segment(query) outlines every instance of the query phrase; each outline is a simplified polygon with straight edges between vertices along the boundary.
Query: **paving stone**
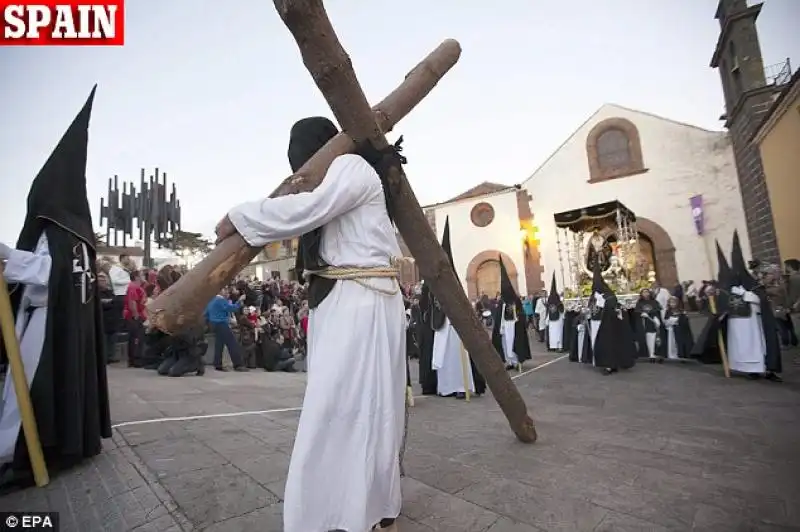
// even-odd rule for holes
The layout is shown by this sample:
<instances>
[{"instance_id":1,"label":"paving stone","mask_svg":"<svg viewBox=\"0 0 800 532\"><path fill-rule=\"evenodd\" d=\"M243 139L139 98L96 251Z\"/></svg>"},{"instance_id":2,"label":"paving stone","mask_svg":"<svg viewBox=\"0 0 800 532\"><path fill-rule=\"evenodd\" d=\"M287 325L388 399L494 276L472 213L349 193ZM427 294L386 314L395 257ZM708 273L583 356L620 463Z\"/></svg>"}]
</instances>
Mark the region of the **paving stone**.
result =
<instances>
[{"instance_id":1,"label":"paving stone","mask_svg":"<svg viewBox=\"0 0 800 532\"><path fill-rule=\"evenodd\" d=\"M510 480L495 478L474 485L458 493L457 496L496 513L550 531L593 530L605 516L608 510L583 499L572 497L563 493L555 493L537 489L531 486Z\"/></svg>"},{"instance_id":2,"label":"paving stone","mask_svg":"<svg viewBox=\"0 0 800 532\"><path fill-rule=\"evenodd\" d=\"M170 474L207 468L227 463L227 459L217 453L206 445L191 438L167 439L140 445L133 449L150 470L160 477Z\"/></svg>"},{"instance_id":3,"label":"paving stone","mask_svg":"<svg viewBox=\"0 0 800 532\"><path fill-rule=\"evenodd\" d=\"M507 518L501 517L486 530L486 532L542 532L542 529L529 525L517 522Z\"/></svg>"},{"instance_id":4,"label":"paving stone","mask_svg":"<svg viewBox=\"0 0 800 532\"><path fill-rule=\"evenodd\" d=\"M683 529L672 529L628 515L617 513L619 512L608 511L600 523L594 528L592 532L670 532L671 529L676 532Z\"/></svg>"},{"instance_id":5,"label":"paving stone","mask_svg":"<svg viewBox=\"0 0 800 532\"><path fill-rule=\"evenodd\" d=\"M253 512L254 510L275 504L278 500L276 496L263 488L250 477L231 465L223 465L210 468L185 471L180 473L174 473L162 479L163 485L172 496L181 510L196 527L202 528Z\"/></svg>"},{"instance_id":6,"label":"paving stone","mask_svg":"<svg viewBox=\"0 0 800 532\"><path fill-rule=\"evenodd\" d=\"M526 375L511 373L536 422L540 438L536 445L519 444L490 394L467 402L433 397L421 398L412 411L403 483L403 511L399 523L403 532L529 532L564 530L577 532L800 531L800 387L800 366L787 367L784 384L721 378L719 368L688 364L641 365L611 377L603 377L593 369L562 361ZM306 375L253 372L245 374L207 372L206 377L164 380L147 370L111 369L113 416L116 422L158 421L120 425L100 456L73 470L54 477L50 485L0 497L0 511L21 509L61 511L63 530L79 532L171 532L195 530L281 532L281 505L299 411L253 413L301 405ZM533 341L534 364L553 360L557 355L541 352L541 344ZM195 413L225 415L195 419L163 420Z\"/></svg>"}]
</instances>

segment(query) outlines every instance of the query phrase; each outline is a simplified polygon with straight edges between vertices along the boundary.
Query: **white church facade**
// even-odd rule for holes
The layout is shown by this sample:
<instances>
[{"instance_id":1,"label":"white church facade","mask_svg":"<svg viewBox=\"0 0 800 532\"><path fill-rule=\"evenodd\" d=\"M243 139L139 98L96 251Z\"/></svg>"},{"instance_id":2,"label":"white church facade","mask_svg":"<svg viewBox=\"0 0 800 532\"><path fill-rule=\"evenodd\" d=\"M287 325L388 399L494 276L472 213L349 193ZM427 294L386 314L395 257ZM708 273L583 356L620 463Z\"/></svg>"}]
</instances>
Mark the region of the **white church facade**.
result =
<instances>
[{"instance_id":1,"label":"white church facade","mask_svg":"<svg viewBox=\"0 0 800 532\"><path fill-rule=\"evenodd\" d=\"M551 275L555 272L560 289L574 282L562 272L565 243L557 238L555 215L569 211L587 213L595 205L618 201L636 216L635 230L638 234L638 252L661 283L670 288L680 281L711 279L716 269L713 240L717 239L728 253L734 228L746 240L746 225L730 140L725 132L711 131L616 105L606 104L590 117L526 180L514 187L485 183L446 202L424 208L440 239L445 218L449 217L455 264L466 292L472 298L485 294L492 296L499 290L498 257L502 258L521 295L549 287ZM699 235L690 203L691 197L702 198L703 235ZM750 242L742 241L746 250Z\"/></svg>"}]
</instances>

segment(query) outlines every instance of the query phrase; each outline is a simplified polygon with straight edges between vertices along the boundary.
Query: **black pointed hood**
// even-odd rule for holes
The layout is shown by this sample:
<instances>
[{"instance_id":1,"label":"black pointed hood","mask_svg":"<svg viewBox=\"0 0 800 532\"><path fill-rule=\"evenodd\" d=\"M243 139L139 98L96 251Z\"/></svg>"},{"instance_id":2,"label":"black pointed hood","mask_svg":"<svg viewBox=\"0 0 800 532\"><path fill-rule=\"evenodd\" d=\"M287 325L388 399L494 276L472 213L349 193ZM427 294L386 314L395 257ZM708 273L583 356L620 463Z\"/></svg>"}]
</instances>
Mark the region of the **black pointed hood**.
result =
<instances>
[{"instance_id":1,"label":"black pointed hood","mask_svg":"<svg viewBox=\"0 0 800 532\"><path fill-rule=\"evenodd\" d=\"M448 256L449 262L456 276L456 278L460 280L456 269L454 263L451 246L450 236L449 215L445 221L444 229L442 238L441 245L447 256Z\"/></svg>"},{"instance_id":2,"label":"black pointed hood","mask_svg":"<svg viewBox=\"0 0 800 532\"><path fill-rule=\"evenodd\" d=\"M514 288L507 271L501 256L499 256L501 279L501 299L508 303L518 301L519 297Z\"/></svg>"},{"instance_id":3,"label":"black pointed hood","mask_svg":"<svg viewBox=\"0 0 800 532\"><path fill-rule=\"evenodd\" d=\"M613 294L613 290L609 287L603 278L602 275L599 264L599 261L595 261L593 269L592 290L592 296L596 293L600 293L602 295Z\"/></svg>"},{"instance_id":4,"label":"black pointed hood","mask_svg":"<svg viewBox=\"0 0 800 532\"><path fill-rule=\"evenodd\" d=\"M749 291L756 287L759 283L752 275L748 269L747 264L744 258L739 236L738 231L734 230L731 252L731 269L733 276L733 281L741 285L744 289Z\"/></svg>"},{"instance_id":5,"label":"black pointed hood","mask_svg":"<svg viewBox=\"0 0 800 532\"><path fill-rule=\"evenodd\" d=\"M308 117L300 120L293 125L290 132L290 140L288 150L288 156L292 172L297 172L318 151L331 139L339 133L338 129L332 121L323 117Z\"/></svg>"},{"instance_id":6,"label":"black pointed hood","mask_svg":"<svg viewBox=\"0 0 800 532\"><path fill-rule=\"evenodd\" d=\"M27 212L25 221L17 243L17 248L31 252L36 246L41 233L48 224L55 224L79 237L88 245L95 247L95 238L90 209L87 196L86 173L88 138L88 130L96 88L96 84L85 103L33 181L27 200Z\"/></svg>"},{"instance_id":7,"label":"black pointed hood","mask_svg":"<svg viewBox=\"0 0 800 532\"><path fill-rule=\"evenodd\" d=\"M551 285L547 301L548 305L557 305L561 303L561 299L558 294L557 287L555 271L552 276Z\"/></svg>"},{"instance_id":8,"label":"black pointed hood","mask_svg":"<svg viewBox=\"0 0 800 532\"><path fill-rule=\"evenodd\" d=\"M730 266L718 241L715 240L716 251L718 266L717 278L718 288L728 291L732 287L733 277Z\"/></svg>"}]
</instances>

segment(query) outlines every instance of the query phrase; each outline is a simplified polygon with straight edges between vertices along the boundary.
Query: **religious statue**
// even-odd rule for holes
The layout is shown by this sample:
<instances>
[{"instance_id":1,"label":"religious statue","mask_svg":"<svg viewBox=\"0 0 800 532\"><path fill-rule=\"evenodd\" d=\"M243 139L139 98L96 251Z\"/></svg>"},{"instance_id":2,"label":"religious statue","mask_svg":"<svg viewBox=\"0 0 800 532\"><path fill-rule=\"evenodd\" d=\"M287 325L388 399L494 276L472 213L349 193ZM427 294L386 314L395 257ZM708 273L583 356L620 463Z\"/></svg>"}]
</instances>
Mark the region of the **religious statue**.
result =
<instances>
[{"instance_id":1,"label":"religious statue","mask_svg":"<svg viewBox=\"0 0 800 532\"><path fill-rule=\"evenodd\" d=\"M601 235L598 229L594 229L590 238L587 252L586 267L589 272L594 271L595 263L599 263L599 268L602 273L610 267L610 260L613 253L611 246L607 239Z\"/></svg>"},{"instance_id":2,"label":"religious statue","mask_svg":"<svg viewBox=\"0 0 800 532\"><path fill-rule=\"evenodd\" d=\"M621 290L626 293L629 288L629 281L627 272L623 265L621 260L615 255L611 255L609 263L609 270L610 275L613 279L615 285Z\"/></svg>"}]
</instances>

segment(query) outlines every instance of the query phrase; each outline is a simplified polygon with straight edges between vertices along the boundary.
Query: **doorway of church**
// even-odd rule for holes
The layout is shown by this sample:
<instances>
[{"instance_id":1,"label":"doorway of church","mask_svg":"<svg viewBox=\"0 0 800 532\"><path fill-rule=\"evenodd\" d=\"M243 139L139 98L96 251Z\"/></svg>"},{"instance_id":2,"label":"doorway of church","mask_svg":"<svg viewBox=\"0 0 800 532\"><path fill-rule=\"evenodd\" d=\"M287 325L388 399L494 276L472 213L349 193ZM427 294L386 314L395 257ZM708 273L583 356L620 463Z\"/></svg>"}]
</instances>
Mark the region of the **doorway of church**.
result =
<instances>
[{"instance_id":1,"label":"doorway of church","mask_svg":"<svg viewBox=\"0 0 800 532\"><path fill-rule=\"evenodd\" d=\"M482 263L478 268L475 276L477 288L477 295L479 297L485 294L491 298L496 296L500 291L500 264L498 260L490 259Z\"/></svg>"}]
</instances>

